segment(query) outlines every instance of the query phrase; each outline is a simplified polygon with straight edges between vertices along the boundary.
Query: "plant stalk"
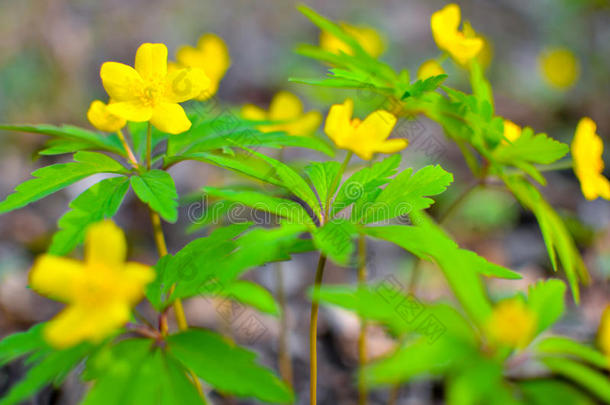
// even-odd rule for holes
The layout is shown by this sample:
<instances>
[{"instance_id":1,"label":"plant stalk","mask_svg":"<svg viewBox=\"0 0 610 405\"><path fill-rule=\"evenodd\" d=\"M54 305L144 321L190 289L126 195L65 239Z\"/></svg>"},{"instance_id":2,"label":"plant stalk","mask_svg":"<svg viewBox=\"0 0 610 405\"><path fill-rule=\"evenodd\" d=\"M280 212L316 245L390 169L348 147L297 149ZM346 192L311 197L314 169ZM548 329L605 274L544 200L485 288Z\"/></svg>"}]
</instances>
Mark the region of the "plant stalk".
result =
<instances>
[{"instance_id":1,"label":"plant stalk","mask_svg":"<svg viewBox=\"0 0 610 405\"><path fill-rule=\"evenodd\" d=\"M317 300L313 298L311 309L309 334L310 340L310 405L317 405L317 328L319 308L319 304ZM341 166L339 171L333 180L326 200L324 206L324 212L319 226L323 226L328 219L330 210L330 202L334 194L334 190L337 186L341 179L354 152L349 151L346 156ZM324 269L327 259L325 255L321 253L319 258L315 276L314 287L314 295L317 294L322 283Z\"/></svg>"},{"instance_id":2,"label":"plant stalk","mask_svg":"<svg viewBox=\"0 0 610 405\"><path fill-rule=\"evenodd\" d=\"M319 303L314 297L311 308L310 327L309 331L310 343L310 405L317 405L317 328L319 307ZM320 254L314 281L314 295L318 292L322 282L324 269L326 262L326 255Z\"/></svg>"},{"instance_id":3,"label":"plant stalk","mask_svg":"<svg viewBox=\"0 0 610 405\"><path fill-rule=\"evenodd\" d=\"M287 307L285 292L282 263L278 262L275 269L276 277L276 291L278 303L281 311L280 316L279 346L278 350L279 354L279 370L283 381L291 387L293 386L293 374L290 349L289 348L289 330L288 326Z\"/></svg>"},{"instance_id":4,"label":"plant stalk","mask_svg":"<svg viewBox=\"0 0 610 405\"><path fill-rule=\"evenodd\" d=\"M367 272L366 267L366 238L364 234L359 235L358 248L359 255L358 276L358 282L359 288L364 288L366 285ZM367 323L365 319L361 318L361 323L358 341L359 369L361 369L367 364ZM358 381L359 405L366 405L368 392L364 381L361 377Z\"/></svg>"},{"instance_id":5,"label":"plant stalk","mask_svg":"<svg viewBox=\"0 0 610 405\"><path fill-rule=\"evenodd\" d=\"M117 135L119 139L127 154L127 157L129 162L135 170L139 169L139 165L137 159L128 143L127 142L125 137L121 129L117 130Z\"/></svg>"}]
</instances>

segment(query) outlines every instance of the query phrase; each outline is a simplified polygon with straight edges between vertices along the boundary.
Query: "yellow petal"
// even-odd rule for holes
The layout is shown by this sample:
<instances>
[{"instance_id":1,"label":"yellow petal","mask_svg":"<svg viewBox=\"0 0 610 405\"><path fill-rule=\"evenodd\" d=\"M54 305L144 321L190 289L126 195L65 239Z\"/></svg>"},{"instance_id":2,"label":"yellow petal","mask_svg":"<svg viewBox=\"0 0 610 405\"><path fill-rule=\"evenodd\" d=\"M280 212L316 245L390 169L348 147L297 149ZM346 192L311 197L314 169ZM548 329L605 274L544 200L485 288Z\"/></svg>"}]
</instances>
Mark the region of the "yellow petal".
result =
<instances>
[{"instance_id":1,"label":"yellow petal","mask_svg":"<svg viewBox=\"0 0 610 405\"><path fill-rule=\"evenodd\" d=\"M287 91L280 91L272 99L269 110L269 119L279 121L295 119L301 115L303 111L303 107L301 102L297 96Z\"/></svg>"},{"instance_id":2,"label":"yellow petal","mask_svg":"<svg viewBox=\"0 0 610 405\"><path fill-rule=\"evenodd\" d=\"M204 64L200 66L213 81L218 82L222 79L227 69L230 67L231 61L227 45L220 37L214 34L209 33L201 36L198 41L197 47L202 53Z\"/></svg>"},{"instance_id":3,"label":"yellow petal","mask_svg":"<svg viewBox=\"0 0 610 405\"><path fill-rule=\"evenodd\" d=\"M339 147L345 147L349 138L353 135L354 129L351 124L351 119L353 111L353 101L350 99L346 99L343 104L336 104L331 107L326 119L324 131Z\"/></svg>"},{"instance_id":4,"label":"yellow petal","mask_svg":"<svg viewBox=\"0 0 610 405\"><path fill-rule=\"evenodd\" d=\"M408 141L405 139L399 139L396 138L392 139L387 139L382 143L376 146L375 152L382 153L391 154L400 151L408 146Z\"/></svg>"},{"instance_id":5,"label":"yellow petal","mask_svg":"<svg viewBox=\"0 0 610 405\"><path fill-rule=\"evenodd\" d=\"M124 297L127 302L133 305L142 299L144 295L144 287L149 283L155 279L156 275L155 271L149 266L134 262L129 262L124 265L120 283L117 287L121 296Z\"/></svg>"},{"instance_id":6,"label":"yellow petal","mask_svg":"<svg viewBox=\"0 0 610 405\"><path fill-rule=\"evenodd\" d=\"M367 53L373 57L379 57L384 51L386 46L384 38L373 28L366 26L355 26L348 24L342 23L341 26L346 32L356 39L359 44Z\"/></svg>"},{"instance_id":7,"label":"yellow petal","mask_svg":"<svg viewBox=\"0 0 610 405\"><path fill-rule=\"evenodd\" d=\"M486 325L488 333L491 339L497 343L513 348L523 348L528 345L534 336L536 330L537 324L536 314L529 309L521 299L511 298L502 301L496 305Z\"/></svg>"},{"instance_id":8,"label":"yellow petal","mask_svg":"<svg viewBox=\"0 0 610 405\"><path fill-rule=\"evenodd\" d=\"M75 296L74 288L78 286L77 280L83 272L84 267L82 263L71 259L49 255L46 254L39 257L35 262L29 274L29 285L33 290L42 295L63 302L70 302Z\"/></svg>"},{"instance_id":9,"label":"yellow petal","mask_svg":"<svg viewBox=\"0 0 610 405\"><path fill-rule=\"evenodd\" d=\"M136 70L127 65L115 62L106 62L101 66L100 75L103 85L110 98L117 102L133 100L137 98L144 88L143 80Z\"/></svg>"},{"instance_id":10,"label":"yellow petal","mask_svg":"<svg viewBox=\"0 0 610 405\"><path fill-rule=\"evenodd\" d=\"M166 82L165 100L170 103L180 103L198 97L202 92L208 88L210 84L210 80L202 70L198 68L189 68L191 67L172 71L167 77Z\"/></svg>"},{"instance_id":11,"label":"yellow petal","mask_svg":"<svg viewBox=\"0 0 610 405\"><path fill-rule=\"evenodd\" d=\"M148 80L162 79L167 75L167 61L168 51L166 45L159 43L143 43L137 50L135 61L135 69L143 79Z\"/></svg>"},{"instance_id":12,"label":"yellow petal","mask_svg":"<svg viewBox=\"0 0 610 405\"><path fill-rule=\"evenodd\" d=\"M453 3L448 5L436 12L431 17L431 28L434 39L440 49L449 50L458 31L459 23L460 25L461 14L459 6Z\"/></svg>"},{"instance_id":13,"label":"yellow petal","mask_svg":"<svg viewBox=\"0 0 610 405\"><path fill-rule=\"evenodd\" d=\"M418 79L424 80L430 77L437 76L445 73L445 72L441 65L435 60L428 60L421 65L418 70L417 75Z\"/></svg>"},{"instance_id":14,"label":"yellow petal","mask_svg":"<svg viewBox=\"0 0 610 405\"><path fill-rule=\"evenodd\" d=\"M178 134L186 131L191 127L191 123L184 110L179 104L173 103L163 103L155 106L150 122L159 130L170 134Z\"/></svg>"},{"instance_id":15,"label":"yellow petal","mask_svg":"<svg viewBox=\"0 0 610 405\"><path fill-rule=\"evenodd\" d=\"M579 121L571 147L571 151L574 162L574 171L580 182L582 191L586 199L593 200L599 197L610 200L610 183L606 177L602 174L604 167L604 163L602 158L603 150L603 143L601 138L596 133L596 123L586 116Z\"/></svg>"},{"instance_id":16,"label":"yellow petal","mask_svg":"<svg viewBox=\"0 0 610 405\"><path fill-rule=\"evenodd\" d=\"M454 41L448 50L450 54L458 63L462 65L466 65L469 61L477 56L483 47L484 43L481 38L459 38Z\"/></svg>"},{"instance_id":17,"label":"yellow petal","mask_svg":"<svg viewBox=\"0 0 610 405\"><path fill-rule=\"evenodd\" d=\"M511 142L515 141L520 137L522 130L518 125L511 121L505 119L504 122L504 127L503 134L506 139Z\"/></svg>"},{"instance_id":18,"label":"yellow petal","mask_svg":"<svg viewBox=\"0 0 610 405\"><path fill-rule=\"evenodd\" d=\"M99 100L94 100L91 104L87 114L88 119L93 126L99 130L106 132L115 132L122 128L126 124L126 120L109 112L106 104Z\"/></svg>"},{"instance_id":19,"label":"yellow petal","mask_svg":"<svg viewBox=\"0 0 610 405\"><path fill-rule=\"evenodd\" d=\"M123 266L126 258L126 241L123 231L110 220L105 220L92 225L88 228L85 243L85 258L87 263L96 264L102 264L109 268L119 268Z\"/></svg>"},{"instance_id":20,"label":"yellow petal","mask_svg":"<svg viewBox=\"0 0 610 405\"><path fill-rule=\"evenodd\" d=\"M144 104L139 100L131 100L133 101L111 102L107 107L108 112L112 114L130 121L139 122L144 122L150 120L153 110L150 106Z\"/></svg>"},{"instance_id":21,"label":"yellow petal","mask_svg":"<svg viewBox=\"0 0 610 405\"><path fill-rule=\"evenodd\" d=\"M48 343L59 349L68 348L84 341L98 343L121 327L129 320L130 310L127 305L119 303L111 303L111 304L94 308L78 305L72 305L66 308L46 325L43 334Z\"/></svg>"},{"instance_id":22,"label":"yellow petal","mask_svg":"<svg viewBox=\"0 0 610 405\"><path fill-rule=\"evenodd\" d=\"M268 119L267 112L263 109L255 105L251 104L247 104L242 107L241 112L242 117L248 120L259 121L263 121Z\"/></svg>"},{"instance_id":23,"label":"yellow petal","mask_svg":"<svg viewBox=\"0 0 610 405\"><path fill-rule=\"evenodd\" d=\"M316 130L319 126L322 120L322 116L320 112L316 111L309 111L303 115L295 121L286 125L286 132L292 135L306 135L310 134Z\"/></svg>"},{"instance_id":24,"label":"yellow petal","mask_svg":"<svg viewBox=\"0 0 610 405\"><path fill-rule=\"evenodd\" d=\"M397 120L395 116L389 112L384 110L377 110L366 117L364 121L356 128L357 138L361 139L380 140L385 140L391 133L395 125Z\"/></svg>"}]
</instances>

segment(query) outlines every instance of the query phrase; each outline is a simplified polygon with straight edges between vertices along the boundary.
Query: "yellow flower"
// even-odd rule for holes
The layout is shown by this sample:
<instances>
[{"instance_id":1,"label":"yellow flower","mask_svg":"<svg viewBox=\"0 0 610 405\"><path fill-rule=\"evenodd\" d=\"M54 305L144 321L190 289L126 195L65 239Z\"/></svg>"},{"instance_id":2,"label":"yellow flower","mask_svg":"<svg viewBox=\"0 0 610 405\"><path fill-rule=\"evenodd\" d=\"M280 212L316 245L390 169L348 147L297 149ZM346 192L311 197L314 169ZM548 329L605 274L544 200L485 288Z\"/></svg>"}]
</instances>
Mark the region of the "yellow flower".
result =
<instances>
[{"instance_id":1,"label":"yellow flower","mask_svg":"<svg viewBox=\"0 0 610 405\"><path fill-rule=\"evenodd\" d=\"M281 91L274 96L270 104L268 112L257 106L250 104L245 105L242 109L241 113L244 118L251 120L263 121L265 120L276 121L280 121L280 123L268 125L261 125L256 128L264 132L283 131L291 135L306 135L311 133L319 127L322 119L321 114L317 111L310 111L304 114L302 104L298 97L293 94L286 91Z\"/></svg>"},{"instance_id":2,"label":"yellow flower","mask_svg":"<svg viewBox=\"0 0 610 405\"><path fill-rule=\"evenodd\" d=\"M502 301L496 305L487 323L487 330L491 339L495 342L513 348L523 348L528 345L534 336L536 330L537 324L536 314L529 309L521 299L513 298Z\"/></svg>"},{"instance_id":3,"label":"yellow flower","mask_svg":"<svg viewBox=\"0 0 610 405\"><path fill-rule=\"evenodd\" d=\"M177 67L190 67L202 69L206 74L210 80L210 86L204 90L196 97L199 101L208 99L216 93L220 82L229 67L231 63L227 45L220 37L214 34L209 33L201 36L199 39L196 47L186 46L179 48L176 54Z\"/></svg>"},{"instance_id":4,"label":"yellow flower","mask_svg":"<svg viewBox=\"0 0 610 405\"><path fill-rule=\"evenodd\" d=\"M338 24L346 33L353 37L366 52L373 57L378 57L385 51L385 40L375 29L365 26L355 26L342 22ZM321 48L332 53L339 54L342 52L352 56L354 52L351 47L340 39L325 31L321 31L319 40Z\"/></svg>"},{"instance_id":5,"label":"yellow flower","mask_svg":"<svg viewBox=\"0 0 610 405\"><path fill-rule=\"evenodd\" d=\"M408 144L405 139L387 139L395 125L397 120L395 116L386 110L376 110L361 121L357 118L352 119L353 109L353 103L352 99L346 99L343 104L337 104L332 106L327 116L324 130L338 147L352 151L364 160L370 160L375 152L388 153L393 153L404 149Z\"/></svg>"},{"instance_id":6,"label":"yellow flower","mask_svg":"<svg viewBox=\"0 0 610 405\"><path fill-rule=\"evenodd\" d=\"M29 275L29 282L32 289L45 296L68 304L64 310L46 325L44 332L45 339L53 346L59 348L66 348L84 341L99 342L114 332L129 320L132 307L143 297L145 286L156 277L154 272L150 267L137 263L125 262L126 252L126 243L123 231L109 220L92 225L87 232L85 246L85 262L46 254L37 259Z\"/></svg>"},{"instance_id":7,"label":"yellow flower","mask_svg":"<svg viewBox=\"0 0 610 405\"><path fill-rule=\"evenodd\" d=\"M513 142L515 141L521 136L522 128L513 122L509 120L505 119L504 122L504 128L503 133L505 138L512 143Z\"/></svg>"},{"instance_id":8,"label":"yellow flower","mask_svg":"<svg viewBox=\"0 0 610 405\"><path fill-rule=\"evenodd\" d=\"M455 4L449 4L442 9L434 13L431 18L431 26L433 37L439 48L448 52L459 64L464 65L470 60L478 55L482 48L484 43L482 39L476 36L472 37L465 36L465 33L458 30L461 18L459 5Z\"/></svg>"},{"instance_id":9,"label":"yellow flower","mask_svg":"<svg viewBox=\"0 0 610 405\"><path fill-rule=\"evenodd\" d=\"M610 364L610 305L605 308L605 309L602 315L598 333L598 343L603 353L607 355L607 357Z\"/></svg>"},{"instance_id":10,"label":"yellow flower","mask_svg":"<svg viewBox=\"0 0 610 405\"><path fill-rule=\"evenodd\" d=\"M580 121L576 129L575 135L571 145L571 149L574 171L580 182L582 192L586 199L593 200L599 197L610 200L610 181L602 174L604 167L604 163L602 159L603 147L602 139L596 133L596 125L594 121L588 117L584 117Z\"/></svg>"},{"instance_id":11,"label":"yellow flower","mask_svg":"<svg viewBox=\"0 0 610 405\"><path fill-rule=\"evenodd\" d=\"M477 54L476 59L483 68L487 68L490 64L493 57L493 46L489 39L482 35L477 33L476 32L468 21L463 22L463 33L466 38L479 38L483 41L483 45L481 49Z\"/></svg>"},{"instance_id":12,"label":"yellow flower","mask_svg":"<svg viewBox=\"0 0 610 405\"><path fill-rule=\"evenodd\" d=\"M100 74L104 87L112 100L108 107L109 112L130 121L141 122L150 121L155 127L164 132L172 134L180 133L189 129L191 124L183 109L178 103L193 99L209 86L210 81L202 70L197 68L177 69L168 73L167 68L167 47L163 44L144 43L137 50L135 61L135 69L127 65L115 62L107 62L102 65Z\"/></svg>"},{"instance_id":13,"label":"yellow flower","mask_svg":"<svg viewBox=\"0 0 610 405\"><path fill-rule=\"evenodd\" d=\"M541 52L539 59L539 64L542 75L546 82L553 87L564 90L572 86L578 79L580 72L580 68L579 61L569 49L563 48L553 48Z\"/></svg>"},{"instance_id":14,"label":"yellow flower","mask_svg":"<svg viewBox=\"0 0 610 405\"><path fill-rule=\"evenodd\" d=\"M441 65L437 61L432 59L424 62L419 68L417 74L417 79L424 80L428 78L433 76L437 76L445 73L445 72Z\"/></svg>"},{"instance_id":15,"label":"yellow flower","mask_svg":"<svg viewBox=\"0 0 610 405\"><path fill-rule=\"evenodd\" d=\"M99 100L94 100L91 104L87 113L87 117L90 123L97 129L106 132L115 132L124 127L126 123L126 120L109 112L106 104Z\"/></svg>"}]
</instances>

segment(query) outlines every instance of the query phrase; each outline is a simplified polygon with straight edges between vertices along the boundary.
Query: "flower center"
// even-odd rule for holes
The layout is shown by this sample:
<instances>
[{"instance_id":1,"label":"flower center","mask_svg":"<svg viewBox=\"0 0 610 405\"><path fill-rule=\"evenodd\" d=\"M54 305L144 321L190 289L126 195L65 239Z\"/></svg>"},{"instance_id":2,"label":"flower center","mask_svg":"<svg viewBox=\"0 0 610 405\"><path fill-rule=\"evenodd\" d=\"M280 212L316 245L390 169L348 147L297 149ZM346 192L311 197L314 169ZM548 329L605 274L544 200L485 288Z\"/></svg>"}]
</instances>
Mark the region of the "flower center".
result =
<instances>
[{"instance_id":1,"label":"flower center","mask_svg":"<svg viewBox=\"0 0 610 405\"><path fill-rule=\"evenodd\" d=\"M164 91L164 86L162 81L149 81L141 91L139 95L139 98L143 104L149 107L153 107L158 104L163 95Z\"/></svg>"}]
</instances>

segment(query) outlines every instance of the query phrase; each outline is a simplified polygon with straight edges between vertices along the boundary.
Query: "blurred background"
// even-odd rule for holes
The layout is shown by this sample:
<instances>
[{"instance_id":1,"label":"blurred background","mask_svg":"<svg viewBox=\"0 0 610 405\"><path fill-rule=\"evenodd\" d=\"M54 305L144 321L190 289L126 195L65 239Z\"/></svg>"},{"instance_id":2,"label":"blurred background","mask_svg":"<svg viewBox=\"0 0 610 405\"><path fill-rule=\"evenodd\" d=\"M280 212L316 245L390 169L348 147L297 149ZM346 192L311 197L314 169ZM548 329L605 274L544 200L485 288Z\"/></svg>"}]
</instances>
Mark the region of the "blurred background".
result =
<instances>
[{"instance_id":1,"label":"blurred background","mask_svg":"<svg viewBox=\"0 0 610 405\"><path fill-rule=\"evenodd\" d=\"M318 109L325 115L330 104L352 94L287 82L289 77L321 77L326 67L292 52L297 43L318 43L319 31L295 9L296 2L273 0L104 0L0 0L0 123L66 123L89 127L85 116L91 100L107 98L98 75L101 63L109 60L132 64L136 49L143 42L164 42L172 55L180 44L195 44L200 35L210 31L224 38L233 62L221 84L217 98L231 107L253 102L266 108L272 95L283 88L302 96L307 109ZM569 144L578 120L585 115L594 119L607 146L610 142L610 0L465 0L459 2L463 17L489 42L487 74L494 88L498 114ZM447 226L462 245L524 274L524 281L491 283L490 289L495 298L526 285L552 273L535 218L522 210L508 194L492 189L473 194ZM52 316L58 308L27 290L27 272L35 256L44 251L68 202L93 182L89 179L19 211L0 216L0 337ZM560 329L585 340L593 339L602 309L610 299L608 279L610 275L610 204L604 200L586 202L570 169L549 174L545 194L567 220L594 278L592 286L584 289L583 305L572 309ZM431 14L447 3L434 0L307 0L307 4L331 19L374 27L387 39L387 49L381 58L397 69L409 69L413 79L421 62L439 55L428 25ZM356 396L353 380L356 362L357 320L344 312L325 308L320 325L319 399L322 404L353 403ZM313 282L315 255L305 255L284 266L291 327L290 345L294 356L295 386L301 404L307 399L308 371L306 327L310 310L303 291ZM256 313L224 323L217 304L196 298L186 305L194 324L230 329L239 342L258 350L266 364L276 368L277 320ZM416 166L437 162L456 175L456 184L439 199L436 210L443 211L472 179L457 149L445 141L440 127L422 118L409 126L408 138L420 133L441 145L432 153L414 144L404 152L403 165ZM35 154L46 139L36 135L2 132L0 136L0 198L4 198L36 168L64 157L40 157ZM128 232L133 258L153 264L157 255L149 232L147 213L130 197L123 205L116 222ZM373 243L369 257L370 279L381 280L391 275L407 284L413 261L400 250ZM204 164L177 165L173 173L181 195L214 183L231 181L232 176ZM433 267L425 268L417 295L422 300L449 296L442 277ZM399 404L435 404L437 387L429 383L416 383L401 390ZM74 377L62 390L47 389L33 404L74 403L82 389ZM188 222L184 209L179 224L165 226L171 251L176 251L190 239L183 231ZM391 343L381 331L372 330L368 348L374 358L391 349ZM447 60L448 84L469 92L467 73ZM559 80L547 77L541 68L547 56L558 50L570 56L558 61ZM0 371L0 395L22 373L22 364L12 364ZM330 266L325 282L350 282L356 279L354 270ZM251 276L273 291L274 277L271 267L253 270ZM322 156L289 150L288 158L323 160ZM386 403L387 391L373 392L373 403ZM256 333L241 333L247 319L254 319Z\"/></svg>"}]
</instances>

